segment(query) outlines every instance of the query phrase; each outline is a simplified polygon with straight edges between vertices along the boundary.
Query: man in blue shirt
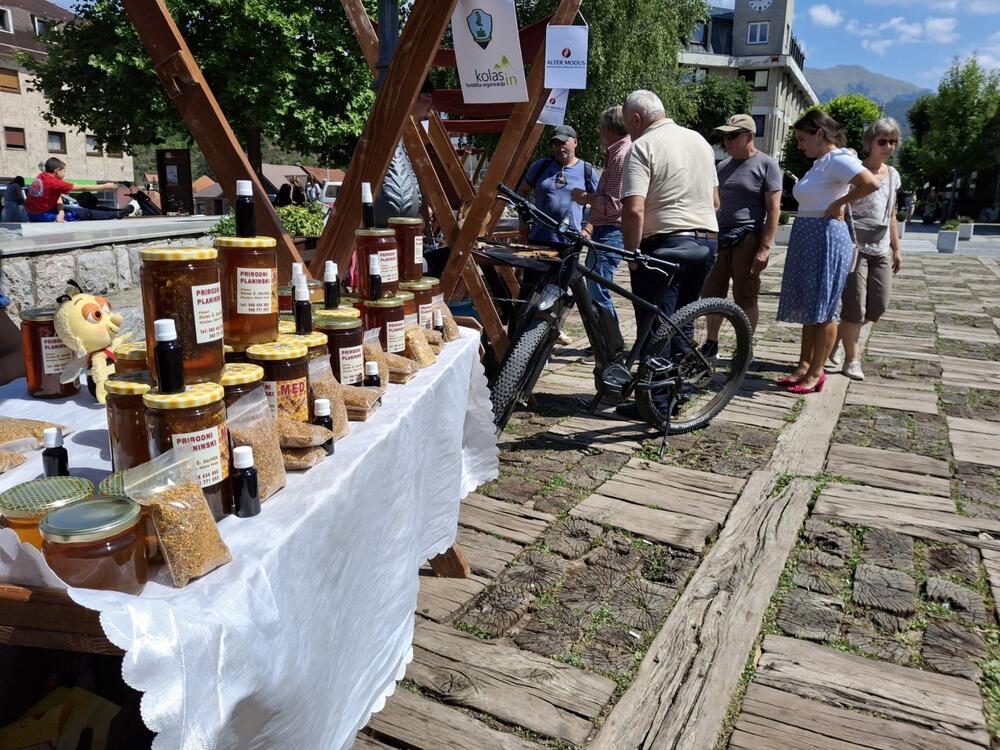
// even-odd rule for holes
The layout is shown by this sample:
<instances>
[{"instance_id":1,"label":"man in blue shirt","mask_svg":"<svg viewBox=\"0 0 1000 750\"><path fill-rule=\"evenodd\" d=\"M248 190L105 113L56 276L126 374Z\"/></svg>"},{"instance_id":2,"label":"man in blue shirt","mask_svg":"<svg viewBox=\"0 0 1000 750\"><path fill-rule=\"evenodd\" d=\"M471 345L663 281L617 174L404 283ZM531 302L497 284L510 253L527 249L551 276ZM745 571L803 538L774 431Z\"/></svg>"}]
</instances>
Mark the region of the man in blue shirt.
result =
<instances>
[{"instance_id":1,"label":"man in blue shirt","mask_svg":"<svg viewBox=\"0 0 1000 750\"><path fill-rule=\"evenodd\" d=\"M577 188L591 194L597 191L598 178L592 165L575 157L578 141L575 129L566 125L556 126L550 141L553 156L539 159L531 164L525 174L524 181L532 193L532 199L536 207L559 222L568 211L571 217L570 227L578 231L582 228L583 206L572 200L572 191ZM547 228L534 226L528 236L528 242L549 245L567 243L557 233Z\"/></svg>"}]
</instances>

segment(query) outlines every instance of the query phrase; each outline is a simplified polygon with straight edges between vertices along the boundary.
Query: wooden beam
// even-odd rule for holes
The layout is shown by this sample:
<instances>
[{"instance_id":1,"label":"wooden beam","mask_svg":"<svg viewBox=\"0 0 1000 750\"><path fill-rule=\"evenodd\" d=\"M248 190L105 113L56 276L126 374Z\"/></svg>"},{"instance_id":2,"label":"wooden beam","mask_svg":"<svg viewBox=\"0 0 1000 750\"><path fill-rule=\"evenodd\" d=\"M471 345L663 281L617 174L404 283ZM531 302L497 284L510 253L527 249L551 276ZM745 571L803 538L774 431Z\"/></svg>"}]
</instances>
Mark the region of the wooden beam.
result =
<instances>
[{"instance_id":1,"label":"wooden beam","mask_svg":"<svg viewBox=\"0 0 1000 750\"><path fill-rule=\"evenodd\" d=\"M374 190L378 190L405 128L418 95L447 26L457 0L416 0L406 24L365 128L346 173L340 193L343 198L321 236L311 267L314 274L319 274L326 260L334 260L346 271L354 246L354 232L361 222L360 186L363 181L371 182Z\"/></svg>"},{"instance_id":2,"label":"wooden beam","mask_svg":"<svg viewBox=\"0 0 1000 750\"><path fill-rule=\"evenodd\" d=\"M446 173L462 202L471 203L475 197L475 193L461 162L450 139L451 137L438 112L432 112L427 133L431 143Z\"/></svg>"},{"instance_id":3,"label":"wooden beam","mask_svg":"<svg viewBox=\"0 0 1000 750\"><path fill-rule=\"evenodd\" d=\"M185 41L162 0L124 0L124 7L147 51L169 97L177 108L189 131L201 149L231 204L235 202L236 181L242 178L253 182L259 234L276 238L279 278L284 283L291 277L291 263L303 261L274 210L260 180L255 173Z\"/></svg>"}]
</instances>

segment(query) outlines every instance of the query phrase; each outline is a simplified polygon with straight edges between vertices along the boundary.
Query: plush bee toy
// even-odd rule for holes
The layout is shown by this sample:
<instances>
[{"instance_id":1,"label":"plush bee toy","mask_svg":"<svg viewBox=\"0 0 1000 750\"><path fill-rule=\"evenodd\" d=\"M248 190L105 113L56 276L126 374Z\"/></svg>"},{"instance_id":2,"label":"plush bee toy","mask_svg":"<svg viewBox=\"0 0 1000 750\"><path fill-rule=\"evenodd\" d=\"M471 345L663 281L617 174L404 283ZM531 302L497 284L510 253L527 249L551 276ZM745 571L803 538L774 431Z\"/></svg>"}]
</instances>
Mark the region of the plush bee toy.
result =
<instances>
[{"instance_id":1,"label":"plush bee toy","mask_svg":"<svg viewBox=\"0 0 1000 750\"><path fill-rule=\"evenodd\" d=\"M56 300L59 304L54 320L54 326L57 334L65 345L76 354L76 358L67 364L61 376L61 382L71 382L79 377L81 371L86 370L96 386L92 392L100 403L105 403L105 382L115 371L116 357L112 351L132 336L129 332L118 337L123 321L122 315L113 312L107 298L84 293L72 279L67 284L66 292Z\"/></svg>"}]
</instances>

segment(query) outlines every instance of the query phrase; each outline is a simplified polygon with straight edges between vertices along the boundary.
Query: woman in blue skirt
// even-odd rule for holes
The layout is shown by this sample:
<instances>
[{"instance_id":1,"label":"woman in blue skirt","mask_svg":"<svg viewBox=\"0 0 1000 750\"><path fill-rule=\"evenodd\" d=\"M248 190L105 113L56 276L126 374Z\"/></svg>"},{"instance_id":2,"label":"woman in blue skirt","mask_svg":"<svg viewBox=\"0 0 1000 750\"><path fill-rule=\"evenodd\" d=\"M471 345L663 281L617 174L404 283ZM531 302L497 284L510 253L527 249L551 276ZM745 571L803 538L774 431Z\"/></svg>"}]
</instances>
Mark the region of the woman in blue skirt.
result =
<instances>
[{"instance_id":1,"label":"woman in blue skirt","mask_svg":"<svg viewBox=\"0 0 1000 750\"><path fill-rule=\"evenodd\" d=\"M777 380L794 393L821 392L825 381L823 367L836 339L841 297L854 256L854 246L844 217L847 204L878 190L879 182L846 147L846 136L838 123L821 110L815 109L806 113L793 126L798 147L806 156L815 159L812 167L795 185L793 193L800 206L792 228L784 270L777 320L803 324L799 365L790 375Z\"/></svg>"}]
</instances>

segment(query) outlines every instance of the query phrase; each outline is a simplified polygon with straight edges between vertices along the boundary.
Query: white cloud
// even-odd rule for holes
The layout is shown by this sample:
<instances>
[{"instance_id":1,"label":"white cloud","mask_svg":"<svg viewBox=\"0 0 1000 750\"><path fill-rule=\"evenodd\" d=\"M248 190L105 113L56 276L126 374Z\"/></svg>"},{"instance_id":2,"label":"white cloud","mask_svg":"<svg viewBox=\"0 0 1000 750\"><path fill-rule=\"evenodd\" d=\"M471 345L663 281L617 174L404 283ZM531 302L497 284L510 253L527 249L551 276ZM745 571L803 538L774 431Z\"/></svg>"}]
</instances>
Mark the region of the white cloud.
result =
<instances>
[{"instance_id":1,"label":"white cloud","mask_svg":"<svg viewBox=\"0 0 1000 750\"><path fill-rule=\"evenodd\" d=\"M962 9L972 14L988 15L989 14L1000 14L1000 0L970 0Z\"/></svg>"},{"instance_id":2,"label":"white cloud","mask_svg":"<svg viewBox=\"0 0 1000 750\"><path fill-rule=\"evenodd\" d=\"M927 18L924 23L924 32L926 40L933 43L946 44L950 44L955 42L960 38L956 31L957 25L957 19L949 17L943 17L941 18Z\"/></svg>"},{"instance_id":3,"label":"white cloud","mask_svg":"<svg viewBox=\"0 0 1000 750\"><path fill-rule=\"evenodd\" d=\"M978 63L986 68L1000 71L1000 31L994 33L990 36L985 44L976 51Z\"/></svg>"},{"instance_id":4,"label":"white cloud","mask_svg":"<svg viewBox=\"0 0 1000 750\"><path fill-rule=\"evenodd\" d=\"M872 5L885 6L926 7L936 10L956 11L960 5L959 0L866 0L867 4ZM992 2L995 0L970 0L973 2Z\"/></svg>"},{"instance_id":5,"label":"white cloud","mask_svg":"<svg viewBox=\"0 0 1000 750\"><path fill-rule=\"evenodd\" d=\"M879 56L886 54L887 50L895 45L913 43L955 44L959 38L957 31L958 21L953 17L928 17L921 21L908 19L902 16L895 16L886 21L862 24L855 19L850 19L845 25L845 29L851 34L862 38L862 47Z\"/></svg>"},{"instance_id":6,"label":"white cloud","mask_svg":"<svg viewBox=\"0 0 1000 750\"><path fill-rule=\"evenodd\" d=\"M884 56L886 52L893 44L893 40L889 39L871 40L873 39L864 39L862 42L862 47L880 56Z\"/></svg>"},{"instance_id":7,"label":"white cloud","mask_svg":"<svg viewBox=\"0 0 1000 750\"><path fill-rule=\"evenodd\" d=\"M817 4L809 7L808 13L813 23L819 26L829 28L839 27L843 20L843 14L833 9L829 6L825 4Z\"/></svg>"}]
</instances>

